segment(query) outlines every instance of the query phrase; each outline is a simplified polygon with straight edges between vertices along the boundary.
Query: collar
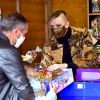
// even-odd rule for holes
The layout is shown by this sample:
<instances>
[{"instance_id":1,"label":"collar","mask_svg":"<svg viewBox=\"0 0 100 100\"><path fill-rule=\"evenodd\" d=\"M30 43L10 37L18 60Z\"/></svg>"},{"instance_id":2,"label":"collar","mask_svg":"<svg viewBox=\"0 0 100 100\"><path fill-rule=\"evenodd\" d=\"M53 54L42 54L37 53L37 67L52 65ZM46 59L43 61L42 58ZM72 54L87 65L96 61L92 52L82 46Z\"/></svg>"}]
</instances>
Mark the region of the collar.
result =
<instances>
[{"instance_id":1,"label":"collar","mask_svg":"<svg viewBox=\"0 0 100 100\"><path fill-rule=\"evenodd\" d=\"M1 39L10 43L9 39L8 38L4 33L0 32L0 37Z\"/></svg>"}]
</instances>

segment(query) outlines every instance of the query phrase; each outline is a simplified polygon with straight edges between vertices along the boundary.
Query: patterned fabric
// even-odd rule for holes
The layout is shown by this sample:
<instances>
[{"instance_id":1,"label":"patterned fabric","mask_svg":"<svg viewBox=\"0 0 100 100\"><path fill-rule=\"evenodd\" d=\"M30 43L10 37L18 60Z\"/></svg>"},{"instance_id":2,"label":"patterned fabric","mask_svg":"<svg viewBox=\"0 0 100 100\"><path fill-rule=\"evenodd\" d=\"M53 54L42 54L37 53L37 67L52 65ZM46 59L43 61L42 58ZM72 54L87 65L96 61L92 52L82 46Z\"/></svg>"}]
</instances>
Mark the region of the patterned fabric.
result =
<instances>
[{"instance_id":1,"label":"patterned fabric","mask_svg":"<svg viewBox=\"0 0 100 100\"><path fill-rule=\"evenodd\" d=\"M94 48L91 37L90 36L86 30L85 28L81 28L71 27L72 31L72 34L69 40L69 44L71 49L71 54L73 62L79 66L81 68L85 67L86 68L96 67L97 62L96 61L96 56L97 56L94 50ZM53 64L58 63L62 63L63 50L63 46L61 44L57 43L57 42L53 36L44 46L43 58L41 62L41 67L46 67Z\"/></svg>"},{"instance_id":2,"label":"patterned fabric","mask_svg":"<svg viewBox=\"0 0 100 100\"><path fill-rule=\"evenodd\" d=\"M45 44L44 48L43 57L40 65L42 65L39 67L44 68L56 63L62 63L63 49L63 45L59 44L56 42L50 42L52 43L49 42Z\"/></svg>"},{"instance_id":3,"label":"patterned fabric","mask_svg":"<svg viewBox=\"0 0 100 100\"><path fill-rule=\"evenodd\" d=\"M94 48L93 43L91 38L86 30L86 29L72 27L72 32L73 30L72 35L69 41L69 42L71 49L71 55L74 63L78 65L80 67L90 67L88 68L92 67L96 67L96 62L97 64L96 60L96 56L97 56L94 50Z\"/></svg>"}]
</instances>

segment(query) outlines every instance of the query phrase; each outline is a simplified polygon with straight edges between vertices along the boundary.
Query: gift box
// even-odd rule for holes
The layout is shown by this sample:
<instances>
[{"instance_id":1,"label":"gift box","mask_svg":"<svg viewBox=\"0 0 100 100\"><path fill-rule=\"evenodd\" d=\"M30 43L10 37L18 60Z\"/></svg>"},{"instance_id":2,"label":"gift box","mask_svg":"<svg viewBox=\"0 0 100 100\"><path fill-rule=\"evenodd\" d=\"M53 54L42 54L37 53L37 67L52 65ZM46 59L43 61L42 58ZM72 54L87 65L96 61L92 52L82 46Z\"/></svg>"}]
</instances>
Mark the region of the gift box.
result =
<instances>
[{"instance_id":1,"label":"gift box","mask_svg":"<svg viewBox=\"0 0 100 100\"><path fill-rule=\"evenodd\" d=\"M50 72L47 70L43 68L37 68L33 70L37 71L35 73L37 74L37 78L34 74L33 76L33 80L34 79L41 82L42 84L42 82L47 84L44 85L46 85L46 89L50 87L47 87L50 85L48 85L50 81L53 85L53 87L54 85L56 89L56 93L60 92L62 90L66 87L73 82L74 82L73 73L72 74L72 69L68 68L70 69L61 69L63 70L59 69L58 69L54 71Z\"/></svg>"},{"instance_id":2,"label":"gift box","mask_svg":"<svg viewBox=\"0 0 100 100\"><path fill-rule=\"evenodd\" d=\"M76 78L77 81L100 81L100 69L77 69L77 73Z\"/></svg>"},{"instance_id":3,"label":"gift box","mask_svg":"<svg viewBox=\"0 0 100 100\"><path fill-rule=\"evenodd\" d=\"M73 73L72 74L72 69L68 68L70 69L67 69L63 70L63 75L62 73L59 77L58 75L53 81L52 79L52 83L54 84L54 86L58 87L56 89L56 93L58 93L63 90L63 89L69 85L74 82Z\"/></svg>"},{"instance_id":4,"label":"gift box","mask_svg":"<svg viewBox=\"0 0 100 100\"><path fill-rule=\"evenodd\" d=\"M100 100L100 83L98 82L74 82L71 84L60 92L59 91L58 97L59 95L58 100Z\"/></svg>"}]
</instances>

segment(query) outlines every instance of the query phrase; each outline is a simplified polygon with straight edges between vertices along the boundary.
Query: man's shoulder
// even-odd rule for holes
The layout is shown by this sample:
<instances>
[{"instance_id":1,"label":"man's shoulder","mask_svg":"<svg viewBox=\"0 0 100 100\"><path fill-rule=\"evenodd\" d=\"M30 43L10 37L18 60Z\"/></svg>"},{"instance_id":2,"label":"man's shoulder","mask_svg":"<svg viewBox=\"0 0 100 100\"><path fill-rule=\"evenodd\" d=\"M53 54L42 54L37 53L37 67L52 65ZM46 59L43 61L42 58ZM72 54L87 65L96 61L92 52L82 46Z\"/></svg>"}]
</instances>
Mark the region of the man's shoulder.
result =
<instances>
[{"instance_id":1,"label":"man's shoulder","mask_svg":"<svg viewBox=\"0 0 100 100\"><path fill-rule=\"evenodd\" d=\"M18 54L18 50L14 47L10 45L0 45L0 54L6 54L4 55L11 54Z\"/></svg>"}]
</instances>

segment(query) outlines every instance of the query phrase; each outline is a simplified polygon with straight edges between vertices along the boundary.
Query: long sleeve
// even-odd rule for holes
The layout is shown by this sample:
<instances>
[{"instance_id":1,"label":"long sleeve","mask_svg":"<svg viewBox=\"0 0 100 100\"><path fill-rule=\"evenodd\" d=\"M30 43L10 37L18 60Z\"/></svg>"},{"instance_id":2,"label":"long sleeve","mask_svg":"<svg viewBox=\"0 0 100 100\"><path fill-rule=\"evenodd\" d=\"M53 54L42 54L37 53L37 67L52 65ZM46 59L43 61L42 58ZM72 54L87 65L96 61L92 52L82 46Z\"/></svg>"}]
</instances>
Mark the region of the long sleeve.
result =
<instances>
[{"instance_id":1,"label":"long sleeve","mask_svg":"<svg viewBox=\"0 0 100 100\"><path fill-rule=\"evenodd\" d=\"M22 64L22 60L20 54L20 53L15 50L7 49L0 49L0 65L2 70L10 82L11 82L15 89L18 95L19 100L31 100L32 92L32 90L28 80L25 73L24 68Z\"/></svg>"}]
</instances>

